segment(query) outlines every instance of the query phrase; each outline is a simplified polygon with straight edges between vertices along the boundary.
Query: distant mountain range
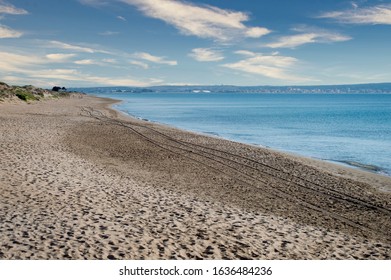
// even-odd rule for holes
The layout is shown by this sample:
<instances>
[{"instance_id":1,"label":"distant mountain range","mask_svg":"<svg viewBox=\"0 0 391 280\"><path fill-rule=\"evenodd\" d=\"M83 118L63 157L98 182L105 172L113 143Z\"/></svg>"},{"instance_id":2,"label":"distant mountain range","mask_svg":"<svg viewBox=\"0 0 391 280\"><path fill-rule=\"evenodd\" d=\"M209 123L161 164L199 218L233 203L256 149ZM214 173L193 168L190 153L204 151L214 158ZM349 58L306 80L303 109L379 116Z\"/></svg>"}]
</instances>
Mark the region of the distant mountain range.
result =
<instances>
[{"instance_id":1,"label":"distant mountain range","mask_svg":"<svg viewBox=\"0 0 391 280\"><path fill-rule=\"evenodd\" d=\"M89 93L106 93L110 92L117 93L169 93L207 93L211 92L216 93L273 93L280 94L278 93L292 94L296 93L305 94L344 94L348 93L355 94L391 94L391 83L378 83L374 84L364 84L342 85L307 86L242 86L220 85L210 85L196 86L192 85L186 86L158 86L139 88L141 87L106 87L84 88L75 88L71 90Z\"/></svg>"}]
</instances>

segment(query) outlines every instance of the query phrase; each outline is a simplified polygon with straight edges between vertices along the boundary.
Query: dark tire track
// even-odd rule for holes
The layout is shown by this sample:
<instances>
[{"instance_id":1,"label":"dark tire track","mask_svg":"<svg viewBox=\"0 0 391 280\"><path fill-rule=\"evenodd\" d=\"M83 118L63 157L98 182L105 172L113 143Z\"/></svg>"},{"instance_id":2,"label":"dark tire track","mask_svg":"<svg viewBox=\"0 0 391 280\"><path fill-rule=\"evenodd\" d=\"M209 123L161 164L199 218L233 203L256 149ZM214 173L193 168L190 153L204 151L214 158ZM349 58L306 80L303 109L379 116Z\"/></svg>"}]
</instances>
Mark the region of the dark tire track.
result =
<instances>
[{"instance_id":1,"label":"dark tire track","mask_svg":"<svg viewBox=\"0 0 391 280\"><path fill-rule=\"evenodd\" d=\"M83 115L94 118L100 121L124 127L148 142L168 152L179 155L233 179L249 187L260 189L271 199L280 198L292 204L298 204L306 208L327 216L353 228L357 229L365 235L370 234L381 235L390 240L388 231L391 225L391 210L387 208L344 193L304 178L250 158L213 148L176 139L157 130L141 124L126 123L116 119L109 118L99 111L86 107L81 108ZM267 177L271 177L281 183L272 183ZM357 211L365 215L355 216ZM147 131L154 134L153 137L148 135ZM223 170L229 169L229 173ZM208 164L207 160L213 162ZM382 225L381 229L377 225Z\"/></svg>"}]
</instances>

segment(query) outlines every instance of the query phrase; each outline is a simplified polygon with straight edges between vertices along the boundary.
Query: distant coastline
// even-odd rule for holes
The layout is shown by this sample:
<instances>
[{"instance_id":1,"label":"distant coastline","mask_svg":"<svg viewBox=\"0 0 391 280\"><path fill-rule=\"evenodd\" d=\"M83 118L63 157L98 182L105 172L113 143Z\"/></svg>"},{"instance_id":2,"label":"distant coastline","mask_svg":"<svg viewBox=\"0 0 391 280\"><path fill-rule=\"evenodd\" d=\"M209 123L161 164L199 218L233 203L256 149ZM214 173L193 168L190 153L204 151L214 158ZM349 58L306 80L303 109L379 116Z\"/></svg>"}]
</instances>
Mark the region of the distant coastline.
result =
<instances>
[{"instance_id":1,"label":"distant coastline","mask_svg":"<svg viewBox=\"0 0 391 280\"><path fill-rule=\"evenodd\" d=\"M326 85L312 86L308 85L298 86L245 86L223 85L182 85L178 86L174 85L169 85L146 87L129 87L125 86L111 87L98 87L78 88L74 88L74 90L90 93L98 93L102 91L106 91L107 88L113 88L113 93L164 93L168 92L183 93L198 93L202 94L211 92L218 93L271 93L279 94L281 93L288 94L391 94L391 83L375 83L373 84L357 84L335 85Z\"/></svg>"}]
</instances>

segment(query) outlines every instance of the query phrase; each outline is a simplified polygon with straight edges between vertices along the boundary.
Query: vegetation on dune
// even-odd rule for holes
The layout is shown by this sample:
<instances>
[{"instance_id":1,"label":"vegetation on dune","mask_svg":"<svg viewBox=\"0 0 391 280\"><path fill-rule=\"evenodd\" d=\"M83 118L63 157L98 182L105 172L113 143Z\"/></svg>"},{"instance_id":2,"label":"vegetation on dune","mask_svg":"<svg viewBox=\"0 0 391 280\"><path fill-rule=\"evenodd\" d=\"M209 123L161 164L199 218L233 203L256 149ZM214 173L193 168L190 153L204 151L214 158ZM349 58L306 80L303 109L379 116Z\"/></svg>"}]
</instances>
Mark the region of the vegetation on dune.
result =
<instances>
[{"instance_id":1,"label":"vegetation on dune","mask_svg":"<svg viewBox=\"0 0 391 280\"><path fill-rule=\"evenodd\" d=\"M27 101L34 100L32 101L39 100L39 98L37 96L30 92L24 89L20 88L19 88L15 90L15 94L18 98L22 100Z\"/></svg>"},{"instance_id":2,"label":"vegetation on dune","mask_svg":"<svg viewBox=\"0 0 391 280\"><path fill-rule=\"evenodd\" d=\"M35 87L31 85L21 86L11 86L5 83L0 81L0 101L6 100L8 99L19 98L19 99L27 102L40 100L44 98L54 98L65 97L70 96L71 93L67 91L65 87L57 87L62 90L48 90L40 88Z\"/></svg>"}]
</instances>

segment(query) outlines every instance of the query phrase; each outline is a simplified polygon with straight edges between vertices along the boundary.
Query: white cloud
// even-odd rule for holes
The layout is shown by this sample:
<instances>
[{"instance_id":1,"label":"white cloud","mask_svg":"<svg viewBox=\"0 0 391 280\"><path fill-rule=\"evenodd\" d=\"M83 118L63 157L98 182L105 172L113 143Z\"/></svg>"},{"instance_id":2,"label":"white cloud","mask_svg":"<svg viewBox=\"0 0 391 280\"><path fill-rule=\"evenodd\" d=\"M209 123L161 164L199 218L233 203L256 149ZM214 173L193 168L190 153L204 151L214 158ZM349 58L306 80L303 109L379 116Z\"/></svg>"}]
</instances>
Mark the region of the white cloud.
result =
<instances>
[{"instance_id":1,"label":"white cloud","mask_svg":"<svg viewBox=\"0 0 391 280\"><path fill-rule=\"evenodd\" d=\"M48 80L53 80L58 81L59 85L63 81L75 83L81 83L85 85L96 85L119 86L146 86L151 85L147 82L139 81L134 79L130 77L107 77L97 76L86 74L75 69L48 69L46 70L36 71L30 74L30 77L38 78Z\"/></svg>"},{"instance_id":2,"label":"white cloud","mask_svg":"<svg viewBox=\"0 0 391 280\"><path fill-rule=\"evenodd\" d=\"M352 24L378 24L391 25L391 4L386 4L374 6L372 7L358 8L357 4L355 5L357 6L350 10L328 12L323 14L318 17L321 18L328 18L335 19L340 22Z\"/></svg>"},{"instance_id":3,"label":"white cloud","mask_svg":"<svg viewBox=\"0 0 391 280\"><path fill-rule=\"evenodd\" d=\"M239 50L234 52L236 54L237 54L250 57L256 56L257 54L253 52L245 50Z\"/></svg>"},{"instance_id":4,"label":"white cloud","mask_svg":"<svg viewBox=\"0 0 391 280\"><path fill-rule=\"evenodd\" d=\"M220 41L228 41L238 37L247 37L258 38L271 32L264 27L248 27L243 23L249 20L249 16L245 13L221 9L213 6L198 5L178 0L120 0L123 2L135 6L147 16L162 20L168 24L172 25L186 35L192 35L203 38L211 38Z\"/></svg>"},{"instance_id":5,"label":"white cloud","mask_svg":"<svg viewBox=\"0 0 391 280\"><path fill-rule=\"evenodd\" d=\"M75 56L75 54L68 54L58 53L55 53L51 54L47 54L46 57L49 61L54 62L65 62L69 60L71 58Z\"/></svg>"},{"instance_id":6,"label":"white cloud","mask_svg":"<svg viewBox=\"0 0 391 280\"><path fill-rule=\"evenodd\" d=\"M67 50L71 50L84 53L98 53L111 54L110 52L103 50L95 49L93 48L76 45L73 45L66 43L58 41L50 41L48 45L50 47L52 47Z\"/></svg>"},{"instance_id":7,"label":"white cloud","mask_svg":"<svg viewBox=\"0 0 391 280\"><path fill-rule=\"evenodd\" d=\"M117 20L118 19L122 21L125 21L126 23L127 19L125 17L121 16L117 16Z\"/></svg>"},{"instance_id":8,"label":"white cloud","mask_svg":"<svg viewBox=\"0 0 391 280\"><path fill-rule=\"evenodd\" d=\"M294 48L298 46L310 43L325 43L338 42L347 41L352 39L351 37L342 35L337 33L323 32L312 32L308 33L305 33L288 36L284 36L279 38L277 42L266 44L267 47L274 48Z\"/></svg>"},{"instance_id":9,"label":"white cloud","mask_svg":"<svg viewBox=\"0 0 391 280\"><path fill-rule=\"evenodd\" d=\"M138 61L133 60L129 62L130 64L138 66L144 69L149 69L149 65L146 63L139 61Z\"/></svg>"},{"instance_id":10,"label":"white cloud","mask_svg":"<svg viewBox=\"0 0 391 280\"><path fill-rule=\"evenodd\" d=\"M118 62L117 61L116 59L111 59L108 58L101 60L106 63L114 64Z\"/></svg>"},{"instance_id":11,"label":"white cloud","mask_svg":"<svg viewBox=\"0 0 391 280\"><path fill-rule=\"evenodd\" d=\"M48 88L56 85L55 83L51 83L48 81L42 80L35 78L24 77L22 76L4 75L6 76L0 76L0 79L8 84L17 85L32 85L44 88Z\"/></svg>"},{"instance_id":12,"label":"white cloud","mask_svg":"<svg viewBox=\"0 0 391 280\"><path fill-rule=\"evenodd\" d=\"M1 20L3 14L18 15L24 15L29 13L26 10L18 8L12 5L0 0L0 18ZM0 24L0 39L9 38L19 38L24 34L21 32L13 29L7 26L3 25Z\"/></svg>"},{"instance_id":13,"label":"white cloud","mask_svg":"<svg viewBox=\"0 0 391 280\"><path fill-rule=\"evenodd\" d=\"M22 32L14 30L6 26L2 25L0 25L0 38L18 38L22 36L23 34Z\"/></svg>"},{"instance_id":14,"label":"white cloud","mask_svg":"<svg viewBox=\"0 0 391 280\"><path fill-rule=\"evenodd\" d=\"M4 52L0 51L0 69L2 73L12 72L16 72L20 73L22 72L29 71L26 69L43 64L45 60L40 57L32 55L14 54L15 53Z\"/></svg>"},{"instance_id":15,"label":"white cloud","mask_svg":"<svg viewBox=\"0 0 391 280\"><path fill-rule=\"evenodd\" d=\"M194 58L195 60L205 62L216 61L220 61L224 59L224 56L219 52L215 50L208 48L196 48L192 50L192 52L188 55Z\"/></svg>"},{"instance_id":16,"label":"white cloud","mask_svg":"<svg viewBox=\"0 0 391 280\"><path fill-rule=\"evenodd\" d=\"M89 59L83 59L74 61L75 64L80 65L90 65L111 66L112 64L116 64L118 62L114 59L111 59L108 58L99 60Z\"/></svg>"},{"instance_id":17,"label":"white cloud","mask_svg":"<svg viewBox=\"0 0 391 280\"><path fill-rule=\"evenodd\" d=\"M109 4L110 1L113 1L111 0L106 0L108 1L102 0L77 0L81 3L85 5L87 5L97 7L101 7Z\"/></svg>"},{"instance_id":18,"label":"white cloud","mask_svg":"<svg viewBox=\"0 0 391 280\"><path fill-rule=\"evenodd\" d=\"M155 82L145 81L135 80L134 78L130 77L106 77L96 76L84 75L80 81L86 81L90 83L90 85L95 85L97 84L111 86L127 86L144 87L149 86Z\"/></svg>"},{"instance_id":19,"label":"white cloud","mask_svg":"<svg viewBox=\"0 0 391 280\"><path fill-rule=\"evenodd\" d=\"M75 69L59 68L48 69L46 66L54 61L48 58L60 58L60 56L46 56L42 57L33 55L9 53L0 51L0 79L22 83L26 82L36 84L35 81L42 85L49 84L59 84L67 82L75 86L77 85L90 86L97 85L116 86L120 85L129 86L148 86L162 81L161 80L147 79L138 80L131 77L113 77L97 76L88 74Z\"/></svg>"},{"instance_id":20,"label":"white cloud","mask_svg":"<svg viewBox=\"0 0 391 280\"><path fill-rule=\"evenodd\" d=\"M248 28L245 32L245 36L247 37L254 38L258 38L265 35L269 34L271 31L266 28L260 27L255 27L251 28Z\"/></svg>"},{"instance_id":21,"label":"white cloud","mask_svg":"<svg viewBox=\"0 0 391 280\"><path fill-rule=\"evenodd\" d=\"M171 60L166 60L164 59L166 58L162 57L155 56L145 52L138 52L140 53L135 53L133 56L136 58L146 60L155 63L160 64L164 64L172 66L174 66L178 64L177 61Z\"/></svg>"},{"instance_id":22,"label":"white cloud","mask_svg":"<svg viewBox=\"0 0 391 280\"><path fill-rule=\"evenodd\" d=\"M20 15L22 15L28 14L28 12L27 11L23 9L17 8L11 4L6 3L2 1L0 1L0 14Z\"/></svg>"},{"instance_id":23,"label":"white cloud","mask_svg":"<svg viewBox=\"0 0 391 280\"><path fill-rule=\"evenodd\" d=\"M99 63L91 59L84 59L82 60L78 60L74 62L75 64L82 65L88 65L99 64Z\"/></svg>"},{"instance_id":24,"label":"white cloud","mask_svg":"<svg viewBox=\"0 0 391 280\"><path fill-rule=\"evenodd\" d=\"M354 9L357 9L359 7L357 3L352 1L351 4Z\"/></svg>"},{"instance_id":25,"label":"white cloud","mask_svg":"<svg viewBox=\"0 0 391 280\"><path fill-rule=\"evenodd\" d=\"M0 72L7 73L13 72L16 73L29 74L33 74L37 71L39 71L43 66L48 65L53 63L64 62L68 60L75 55L71 54L50 54L43 56L5 52L0 51L0 58L1 56L0 65Z\"/></svg>"},{"instance_id":26,"label":"white cloud","mask_svg":"<svg viewBox=\"0 0 391 280\"><path fill-rule=\"evenodd\" d=\"M35 71L29 75L30 77L39 78L49 79L70 80L75 80L75 77L79 76L80 74L77 70L73 69L44 69L46 70L41 70Z\"/></svg>"},{"instance_id":27,"label":"white cloud","mask_svg":"<svg viewBox=\"0 0 391 280\"><path fill-rule=\"evenodd\" d=\"M293 70L293 66L297 64L298 60L296 58L277 55L279 54L265 55L261 54L243 50L234 52L237 54L246 56L247 58L234 63L224 64L221 66L228 68L244 72L263 76L276 79L289 81L300 82L309 81L309 78L300 77L289 73Z\"/></svg>"},{"instance_id":28,"label":"white cloud","mask_svg":"<svg viewBox=\"0 0 391 280\"><path fill-rule=\"evenodd\" d=\"M109 36L118 35L119 33L120 32L110 31L107 31L99 33L99 35L105 36Z\"/></svg>"}]
</instances>

